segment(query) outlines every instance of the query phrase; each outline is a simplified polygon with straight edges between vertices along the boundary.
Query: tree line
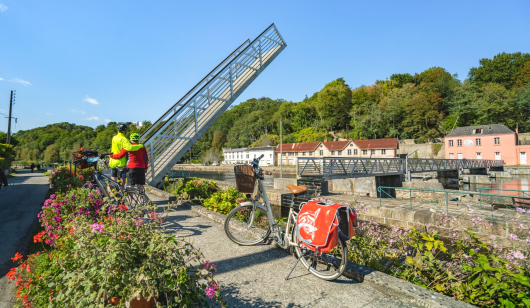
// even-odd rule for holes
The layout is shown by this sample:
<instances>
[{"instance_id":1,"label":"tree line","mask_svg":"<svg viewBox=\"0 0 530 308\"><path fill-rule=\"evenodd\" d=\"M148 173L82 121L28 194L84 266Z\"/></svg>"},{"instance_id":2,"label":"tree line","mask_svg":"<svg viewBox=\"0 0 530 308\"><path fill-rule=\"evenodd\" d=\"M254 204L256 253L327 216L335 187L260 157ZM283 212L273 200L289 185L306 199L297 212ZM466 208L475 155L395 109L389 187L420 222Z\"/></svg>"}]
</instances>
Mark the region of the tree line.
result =
<instances>
[{"instance_id":1,"label":"tree line","mask_svg":"<svg viewBox=\"0 0 530 308\"><path fill-rule=\"evenodd\" d=\"M512 129L518 126L520 132L530 132L530 53L499 53L491 59L481 59L478 66L470 69L467 78L462 81L442 67L432 67L420 73L396 73L371 85L363 85L352 89L342 77L332 81L311 96L297 102L266 98L251 99L232 107L221 115L218 119L193 146L191 151L183 156L183 160L217 161L221 159L222 148L254 147L258 146L277 145L280 140L280 118L284 143L333 140L338 138L363 139L389 138L414 139L419 143L437 140L456 127L475 125L501 123ZM14 137L20 143L17 147L17 160L32 160L41 159L47 161L58 159L68 160L72 151L79 147L92 148L102 151L108 151L117 125L111 122L106 127L102 125L94 128L67 123L59 123L26 131L19 131ZM139 130L144 131L150 123Z\"/></svg>"}]
</instances>

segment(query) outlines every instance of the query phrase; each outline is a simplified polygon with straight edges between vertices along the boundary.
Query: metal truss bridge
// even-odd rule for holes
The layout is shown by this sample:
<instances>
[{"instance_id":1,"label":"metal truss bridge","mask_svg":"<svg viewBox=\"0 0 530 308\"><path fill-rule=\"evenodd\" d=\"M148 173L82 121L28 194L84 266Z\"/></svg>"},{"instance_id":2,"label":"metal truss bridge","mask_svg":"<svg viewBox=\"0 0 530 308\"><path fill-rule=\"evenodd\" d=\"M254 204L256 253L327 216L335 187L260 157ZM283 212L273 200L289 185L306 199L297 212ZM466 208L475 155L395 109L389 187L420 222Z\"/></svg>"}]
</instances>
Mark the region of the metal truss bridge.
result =
<instances>
[{"instance_id":1,"label":"metal truss bridge","mask_svg":"<svg viewBox=\"0 0 530 308\"><path fill-rule=\"evenodd\" d=\"M476 169L494 167L500 167L504 165L504 161L500 160L436 159L410 159L398 158L340 158L334 157L312 158L299 158L297 160L297 174L298 178L309 177L332 178L348 178L374 176L406 174L407 169L412 173L440 171L447 171L463 169Z\"/></svg>"},{"instance_id":2,"label":"metal truss bridge","mask_svg":"<svg viewBox=\"0 0 530 308\"><path fill-rule=\"evenodd\" d=\"M253 41L247 40L237 48L175 104L140 137L150 157L149 167L146 177L148 184L157 185L171 169L202 135L237 98L282 51L287 46L274 24L272 24Z\"/></svg>"}]
</instances>

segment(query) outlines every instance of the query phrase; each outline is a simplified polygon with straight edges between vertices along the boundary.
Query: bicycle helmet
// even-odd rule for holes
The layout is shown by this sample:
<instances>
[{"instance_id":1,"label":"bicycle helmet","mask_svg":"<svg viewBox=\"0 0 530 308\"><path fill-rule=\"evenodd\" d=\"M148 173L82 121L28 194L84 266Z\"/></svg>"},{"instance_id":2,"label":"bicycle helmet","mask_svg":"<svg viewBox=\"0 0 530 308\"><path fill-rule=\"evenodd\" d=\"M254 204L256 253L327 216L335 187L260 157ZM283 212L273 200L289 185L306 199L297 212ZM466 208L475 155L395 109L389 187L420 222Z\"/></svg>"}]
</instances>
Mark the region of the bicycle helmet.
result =
<instances>
[{"instance_id":1,"label":"bicycle helmet","mask_svg":"<svg viewBox=\"0 0 530 308\"><path fill-rule=\"evenodd\" d=\"M131 141L136 143L139 142L140 138L140 135L137 133L133 133L130 135L130 139Z\"/></svg>"},{"instance_id":2,"label":"bicycle helmet","mask_svg":"<svg viewBox=\"0 0 530 308\"><path fill-rule=\"evenodd\" d=\"M122 132L123 133L128 131L128 129L127 125L123 124L119 124L117 127L118 132Z\"/></svg>"}]
</instances>

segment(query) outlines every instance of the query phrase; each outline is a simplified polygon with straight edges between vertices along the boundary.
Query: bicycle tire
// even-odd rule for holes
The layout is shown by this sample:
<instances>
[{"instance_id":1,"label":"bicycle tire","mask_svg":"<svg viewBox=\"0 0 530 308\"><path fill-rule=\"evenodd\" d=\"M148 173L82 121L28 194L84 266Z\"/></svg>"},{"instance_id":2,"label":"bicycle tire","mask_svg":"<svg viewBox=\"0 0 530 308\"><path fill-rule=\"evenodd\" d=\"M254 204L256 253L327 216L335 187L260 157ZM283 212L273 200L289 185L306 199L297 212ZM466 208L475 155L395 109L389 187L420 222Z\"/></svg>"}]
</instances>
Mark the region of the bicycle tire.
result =
<instances>
[{"instance_id":1,"label":"bicycle tire","mask_svg":"<svg viewBox=\"0 0 530 308\"><path fill-rule=\"evenodd\" d=\"M97 184L95 185L92 183L94 185L90 186L90 183L92 182L85 182L81 188L83 190L93 191L95 196L97 196L97 199L102 200L103 200L104 196L100 191L100 193L96 193L97 187L98 187Z\"/></svg>"},{"instance_id":2,"label":"bicycle tire","mask_svg":"<svg viewBox=\"0 0 530 308\"><path fill-rule=\"evenodd\" d=\"M142 191L135 187L128 187L124 190L130 198L131 203L136 207L143 207L148 205L151 201L147 195Z\"/></svg>"},{"instance_id":3,"label":"bicycle tire","mask_svg":"<svg viewBox=\"0 0 530 308\"><path fill-rule=\"evenodd\" d=\"M311 250L305 248L305 255L299 245L294 246L294 250L295 256L300 259L301 262L304 266L309 271L315 276L324 280L333 280L339 278L343 273L347 266L348 260L348 256L347 243L339 237L337 241L337 246L331 253L324 253L320 256L318 256ZM292 239L294 243L299 243L296 234L296 225L292 231ZM330 271L331 267L335 269L334 271Z\"/></svg>"},{"instance_id":4,"label":"bicycle tire","mask_svg":"<svg viewBox=\"0 0 530 308\"><path fill-rule=\"evenodd\" d=\"M250 219L254 206L252 205L243 205L237 207L230 211L225 220L224 225L225 232L230 240L242 246L248 246L257 244L264 241L271 233L270 227L267 219ZM260 217L260 211L267 217L265 212L257 208L257 212L253 214L254 218ZM252 222L252 225L248 226L248 222Z\"/></svg>"}]
</instances>

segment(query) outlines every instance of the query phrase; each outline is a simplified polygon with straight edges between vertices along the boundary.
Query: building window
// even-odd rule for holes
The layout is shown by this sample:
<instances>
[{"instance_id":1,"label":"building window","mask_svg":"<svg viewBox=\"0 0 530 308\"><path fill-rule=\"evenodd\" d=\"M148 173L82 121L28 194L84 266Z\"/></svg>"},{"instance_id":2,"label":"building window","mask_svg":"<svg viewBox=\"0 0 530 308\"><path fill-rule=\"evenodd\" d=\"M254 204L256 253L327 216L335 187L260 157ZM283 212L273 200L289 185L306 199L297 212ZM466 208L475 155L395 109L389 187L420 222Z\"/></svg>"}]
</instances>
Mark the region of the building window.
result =
<instances>
[{"instance_id":1,"label":"building window","mask_svg":"<svg viewBox=\"0 0 530 308\"><path fill-rule=\"evenodd\" d=\"M371 150L371 155L375 155L375 150Z\"/></svg>"},{"instance_id":2,"label":"building window","mask_svg":"<svg viewBox=\"0 0 530 308\"><path fill-rule=\"evenodd\" d=\"M351 155L351 149L348 149L347 151L347 155Z\"/></svg>"},{"instance_id":3,"label":"building window","mask_svg":"<svg viewBox=\"0 0 530 308\"><path fill-rule=\"evenodd\" d=\"M337 155L342 155L342 151L337 151Z\"/></svg>"},{"instance_id":4,"label":"building window","mask_svg":"<svg viewBox=\"0 0 530 308\"><path fill-rule=\"evenodd\" d=\"M501 158L501 153L499 152L495 152L495 160L500 160Z\"/></svg>"},{"instance_id":5,"label":"building window","mask_svg":"<svg viewBox=\"0 0 530 308\"><path fill-rule=\"evenodd\" d=\"M295 152L295 156L298 156L298 152Z\"/></svg>"},{"instance_id":6,"label":"building window","mask_svg":"<svg viewBox=\"0 0 530 308\"><path fill-rule=\"evenodd\" d=\"M462 141L463 140L459 139L457 141L457 146L460 147L462 146Z\"/></svg>"},{"instance_id":7,"label":"building window","mask_svg":"<svg viewBox=\"0 0 530 308\"><path fill-rule=\"evenodd\" d=\"M454 154L452 153L449 154L449 159L454 159Z\"/></svg>"},{"instance_id":8,"label":"building window","mask_svg":"<svg viewBox=\"0 0 530 308\"><path fill-rule=\"evenodd\" d=\"M481 139L479 138L477 138L475 142L477 146L480 146L481 144Z\"/></svg>"},{"instance_id":9,"label":"building window","mask_svg":"<svg viewBox=\"0 0 530 308\"><path fill-rule=\"evenodd\" d=\"M477 152L476 155L476 159L482 159L481 152Z\"/></svg>"},{"instance_id":10,"label":"building window","mask_svg":"<svg viewBox=\"0 0 530 308\"><path fill-rule=\"evenodd\" d=\"M247 152L246 156L247 160L249 158L249 154Z\"/></svg>"},{"instance_id":11,"label":"building window","mask_svg":"<svg viewBox=\"0 0 530 308\"><path fill-rule=\"evenodd\" d=\"M302 156L305 156L306 152L302 152Z\"/></svg>"},{"instance_id":12,"label":"building window","mask_svg":"<svg viewBox=\"0 0 530 308\"><path fill-rule=\"evenodd\" d=\"M496 145L500 145L500 139L501 138L497 137L495 138L494 139L494 144Z\"/></svg>"},{"instance_id":13,"label":"building window","mask_svg":"<svg viewBox=\"0 0 530 308\"><path fill-rule=\"evenodd\" d=\"M308 156L312 156L312 152L308 152Z\"/></svg>"},{"instance_id":14,"label":"building window","mask_svg":"<svg viewBox=\"0 0 530 308\"><path fill-rule=\"evenodd\" d=\"M463 159L463 154L462 153L458 153L458 155L457 153L458 159Z\"/></svg>"},{"instance_id":15,"label":"building window","mask_svg":"<svg viewBox=\"0 0 530 308\"><path fill-rule=\"evenodd\" d=\"M354 155L357 155L358 152L357 149L354 149Z\"/></svg>"},{"instance_id":16,"label":"building window","mask_svg":"<svg viewBox=\"0 0 530 308\"><path fill-rule=\"evenodd\" d=\"M319 152L319 156L320 154L322 156L323 154L323 150L320 150Z\"/></svg>"},{"instance_id":17,"label":"building window","mask_svg":"<svg viewBox=\"0 0 530 308\"><path fill-rule=\"evenodd\" d=\"M453 146L453 140L449 140L448 142L448 146L451 147Z\"/></svg>"},{"instance_id":18,"label":"building window","mask_svg":"<svg viewBox=\"0 0 530 308\"><path fill-rule=\"evenodd\" d=\"M363 150L363 154L362 152L363 155L367 155L367 150Z\"/></svg>"},{"instance_id":19,"label":"building window","mask_svg":"<svg viewBox=\"0 0 530 308\"><path fill-rule=\"evenodd\" d=\"M386 149L382 149L381 152L381 154L386 154Z\"/></svg>"},{"instance_id":20,"label":"building window","mask_svg":"<svg viewBox=\"0 0 530 308\"><path fill-rule=\"evenodd\" d=\"M294 153L293 152L289 152L289 156L294 156Z\"/></svg>"},{"instance_id":21,"label":"building window","mask_svg":"<svg viewBox=\"0 0 530 308\"><path fill-rule=\"evenodd\" d=\"M473 134L481 134L482 133L482 129L478 128L480 129L475 129L473 132Z\"/></svg>"},{"instance_id":22,"label":"building window","mask_svg":"<svg viewBox=\"0 0 530 308\"><path fill-rule=\"evenodd\" d=\"M286 156L286 153L284 152L283 151L282 156Z\"/></svg>"},{"instance_id":23,"label":"building window","mask_svg":"<svg viewBox=\"0 0 530 308\"><path fill-rule=\"evenodd\" d=\"M335 151L331 151L331 155L335 155Z\"/></svg>"},{"instance_id":24,"label":"building window","mask_svg":"<svg viewBox=\"0 0 530 308\"><path fill-rule=\"evenodd\" d=\"M272 156L274 155L270 154L270 158L274 157Z\"/></svg>"}]
</instances>

